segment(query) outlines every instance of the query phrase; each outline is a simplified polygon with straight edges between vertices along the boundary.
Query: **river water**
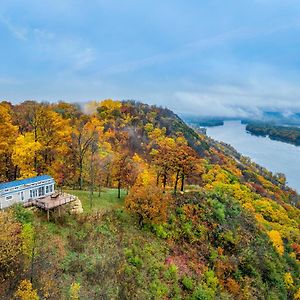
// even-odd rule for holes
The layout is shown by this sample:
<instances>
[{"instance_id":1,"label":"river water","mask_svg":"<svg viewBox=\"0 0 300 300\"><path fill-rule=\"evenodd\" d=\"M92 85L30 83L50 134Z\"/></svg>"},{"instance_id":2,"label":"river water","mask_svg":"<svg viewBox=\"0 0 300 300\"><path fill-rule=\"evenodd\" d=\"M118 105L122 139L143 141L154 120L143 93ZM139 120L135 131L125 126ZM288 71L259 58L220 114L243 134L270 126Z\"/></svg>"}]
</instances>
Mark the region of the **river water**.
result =
<instances>
[{"instance_id":1,"label":"river water","mask_svg":"<svg viewBox=\"0 0 300 300\"><path fill-rule=\"evenodd\" d=\"M216 140L225 142L231 145L239 152L243 155L250 157L253 161L275 173L277 172L284 173L287 179L288 185L300 193L300 146L296 146L278 141L274 141L266 137L260 137L252 135L246 132L245 127L240 121L225 121L223 126L207 127L207 135Z\"/></svg>"}]
</instances>

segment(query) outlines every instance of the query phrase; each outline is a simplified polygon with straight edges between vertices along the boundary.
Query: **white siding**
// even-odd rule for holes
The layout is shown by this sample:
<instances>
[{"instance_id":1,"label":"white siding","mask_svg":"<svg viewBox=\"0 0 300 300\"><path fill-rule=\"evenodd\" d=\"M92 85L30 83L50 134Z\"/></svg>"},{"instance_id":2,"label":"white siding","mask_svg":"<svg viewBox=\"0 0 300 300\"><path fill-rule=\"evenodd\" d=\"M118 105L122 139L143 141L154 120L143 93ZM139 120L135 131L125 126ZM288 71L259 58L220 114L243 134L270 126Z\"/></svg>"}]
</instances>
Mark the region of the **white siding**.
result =
<instances>
[{"instance_id":1,"label":"white siding","mask_svg":"<svg viewBox=\"0 0 300 300\"><path fill-rule=\"evenodd\" d=\"M8 207L18 202L26 202L32 199L36 199L45 197L50 195L54 193L54 179L50 179L31 184L27 184L14 187L0 191L0 209Z\"/></svg>"}]
</instances>

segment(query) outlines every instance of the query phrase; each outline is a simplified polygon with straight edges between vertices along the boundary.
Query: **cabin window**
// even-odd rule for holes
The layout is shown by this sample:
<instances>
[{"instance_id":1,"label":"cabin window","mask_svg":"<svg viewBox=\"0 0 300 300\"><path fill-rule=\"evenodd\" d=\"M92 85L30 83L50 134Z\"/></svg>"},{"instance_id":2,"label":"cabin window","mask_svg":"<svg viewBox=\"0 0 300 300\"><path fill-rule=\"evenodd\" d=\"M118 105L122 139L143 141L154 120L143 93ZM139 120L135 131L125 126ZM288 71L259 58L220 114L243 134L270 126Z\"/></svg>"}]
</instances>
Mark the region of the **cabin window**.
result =
<instances>
[{"instance_id":1,"label":"cabin window","mask_svg":"<svg viewBox=\"0 0 300 300\"><path fill-rule=\"evenodd\" d=\"M39 197L40 196L44 196L45 194L45 187L40 187L38 190Z\"/></svg>"},{"instance_id":2,"label":"cabin window","mask_svg":"<svg viewBox=\"0 0 300 300\"><path fill-rule=\"evenodd\" d=\"M33 192L34 191L30 190L30 198L34 197L33 196Z\"/></svg>"},{"instance_id":3,"label":"cabin window","mask_svg":"<svg viewBox=\"0 0 300 300\"><path fill-rule=\"evenodd\" d=\"M11 196L6 196L6 201L10 201L13 197Z\"/></svg>"},{"instance_id":4,"label":"cabin window","mask_svg":"<svg viewBox=\"0 0 300 300\"><path fill-rule=\"evenodd\" d=\"M46 192L48 195L49 191L49 186L46 186Z\"/></svg>"}]
</instances>

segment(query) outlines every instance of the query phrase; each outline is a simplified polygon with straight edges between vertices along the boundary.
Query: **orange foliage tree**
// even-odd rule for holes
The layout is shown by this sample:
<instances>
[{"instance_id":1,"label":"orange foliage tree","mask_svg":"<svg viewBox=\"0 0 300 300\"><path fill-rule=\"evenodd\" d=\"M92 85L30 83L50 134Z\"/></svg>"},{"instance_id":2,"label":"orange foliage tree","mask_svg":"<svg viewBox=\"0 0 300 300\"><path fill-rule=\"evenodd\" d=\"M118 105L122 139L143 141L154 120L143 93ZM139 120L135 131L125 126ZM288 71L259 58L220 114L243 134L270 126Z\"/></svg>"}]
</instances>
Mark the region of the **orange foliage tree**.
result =
<instances>
[{"instance_id":1,"label":"orange foliage tree","mask_svg":"<svg viewBox=\"0 0 300 300\"><path fill-rule=\"evenodd\" d=\"M158 223L165 222L167 218L167 214L171 199L170 195L163 193L163 188L159 187L152 183L145 185L137 183L131 189L128 195L125 200L125 205L128 210L135 213L139 216L139 223L141 226L145 222L152 224Z\"/></svg>"}]
</instances>

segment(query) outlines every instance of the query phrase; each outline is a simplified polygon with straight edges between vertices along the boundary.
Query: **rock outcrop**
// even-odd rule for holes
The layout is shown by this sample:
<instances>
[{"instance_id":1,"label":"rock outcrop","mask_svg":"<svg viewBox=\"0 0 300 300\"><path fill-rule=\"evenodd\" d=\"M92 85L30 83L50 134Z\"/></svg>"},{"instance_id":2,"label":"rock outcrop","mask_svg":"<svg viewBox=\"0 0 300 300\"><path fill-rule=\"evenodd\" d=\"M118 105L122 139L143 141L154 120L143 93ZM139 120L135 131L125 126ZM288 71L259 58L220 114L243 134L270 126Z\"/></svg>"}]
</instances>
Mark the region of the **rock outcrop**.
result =
<instances>
[{"instance_id":1,"label":"rock outcrop","mask_svg":"<svg viewBox=\"0 0 300 300\"><path fill-rule=\"evenodd\" d=\"M83 213L83 209L81 201L76 196L76 200L70 203L70 208L69 212L74 215Z\"/></svg>"}]
</instances>

